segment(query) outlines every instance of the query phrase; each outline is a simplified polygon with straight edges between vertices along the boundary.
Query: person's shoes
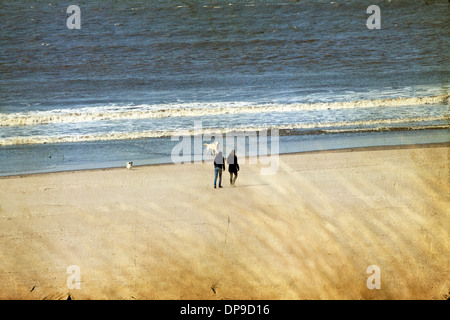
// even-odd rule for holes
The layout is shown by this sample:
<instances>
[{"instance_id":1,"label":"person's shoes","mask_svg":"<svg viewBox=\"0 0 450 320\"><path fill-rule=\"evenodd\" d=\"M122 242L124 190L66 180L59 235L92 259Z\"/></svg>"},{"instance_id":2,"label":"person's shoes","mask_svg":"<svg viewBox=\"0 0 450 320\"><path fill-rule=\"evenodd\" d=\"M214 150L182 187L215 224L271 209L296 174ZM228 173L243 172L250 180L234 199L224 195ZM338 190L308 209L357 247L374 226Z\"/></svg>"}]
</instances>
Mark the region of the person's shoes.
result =
<instances>
[{"instance_id":1,"label":"person's shoes","mask_svg":"<svg viewBox=\"0 0 450 320\"><path fill-rule=\"evenodd\" d=\"M216 188L216 186L213 187Z\"/></svg>"},{"instance_id":2,"label":"person's shoes","mask_svg":"<svg viewBox=\"0 0 450 320\"><path fill-rule=\"evenodd\" d=\"M219 188L224 188L221 186L219 186Z\"/></svg>"}]
</instances>

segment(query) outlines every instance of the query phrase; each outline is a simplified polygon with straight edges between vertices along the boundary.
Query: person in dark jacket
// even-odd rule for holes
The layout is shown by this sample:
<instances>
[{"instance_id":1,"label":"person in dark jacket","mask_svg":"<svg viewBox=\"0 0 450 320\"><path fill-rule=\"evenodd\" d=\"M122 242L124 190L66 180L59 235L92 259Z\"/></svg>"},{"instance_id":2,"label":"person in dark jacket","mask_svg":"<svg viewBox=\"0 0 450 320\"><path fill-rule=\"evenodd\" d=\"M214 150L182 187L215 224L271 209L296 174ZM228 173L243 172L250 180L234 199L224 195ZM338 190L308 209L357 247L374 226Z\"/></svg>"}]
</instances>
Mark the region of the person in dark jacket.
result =
<instances>
[{"instance_id":1,"label":"person in dark jacket","mask_svg":"<svg viewBox=\"0 0 450 320\"><path fill-rule=\"evenodd\" d=\"M240 170L236 154L235 155L235 150L232 150L229 155L227 159L228 166L228 170L230 174L230 184L233 185L234 185L238 175L238 171Z\"/></svg>"},{"instance_id":2,"label":"person in dark jacket","mask_svg":"<svg viewBox=\"0 0 450 320\"><path fill-rule=\"evenodd\" d=\"M221 151L215 156L214 163L214 169L215 173L214 184L214 188L216 188L216 185L217 177L219 177L219 188L222 188L221 184L222 176L222 171L226 170L225 169L225 160L223 156Z\"/></svg>"}]
</instances>

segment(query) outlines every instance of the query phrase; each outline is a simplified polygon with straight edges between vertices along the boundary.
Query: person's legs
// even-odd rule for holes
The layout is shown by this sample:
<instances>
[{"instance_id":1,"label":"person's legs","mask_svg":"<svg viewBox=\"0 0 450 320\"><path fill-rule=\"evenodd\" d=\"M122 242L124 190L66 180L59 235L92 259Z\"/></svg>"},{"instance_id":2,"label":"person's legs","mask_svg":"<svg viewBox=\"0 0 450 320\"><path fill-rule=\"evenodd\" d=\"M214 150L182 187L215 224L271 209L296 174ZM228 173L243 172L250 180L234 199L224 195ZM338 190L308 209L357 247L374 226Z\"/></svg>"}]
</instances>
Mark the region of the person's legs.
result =
<instances>
[{"instance_id":1,"label":"person's legs","mask_svg":"<svg viewBox=\"0 0 450 320\"><path fill-rule=\"evenodd\" d=\"M230 171L229 174L230 172L230 183L232 186L235 182L237 177L237 172Z\"/></svg>"},{"instance_id":2,"label":"person's legs","mask_svg":"<svg viewBox=\"0 0 450 320\"><path fill-rule=\"evenodd\" d=\"M221 186L222 174L222 169L220 168L216 168L218 169L219 179L219 188L223 187Z\"/></svg>"},{"instance_id":3,"label":"person's legs","mask_svg":"<svg viewBox=\"0 0 450 320\"><path fill-rule=\"evenodd\" d=\"M233 173L235 174L234 175L232 184L234 185L236 181L238 175L237 171Z\"/></svg>"},{"instance_id":4,"label":"person's legs","mask_svg":"<svg viewBox=\"0 0 450 320\"><path fill-rule=\"evenodd\" d=\"M215 167L214 169L215 173L214 184L215 189L216 187L216 183L219 171L219 168ZM220 182L219 183L220 185Z\"/></svg>"}]
</instances>

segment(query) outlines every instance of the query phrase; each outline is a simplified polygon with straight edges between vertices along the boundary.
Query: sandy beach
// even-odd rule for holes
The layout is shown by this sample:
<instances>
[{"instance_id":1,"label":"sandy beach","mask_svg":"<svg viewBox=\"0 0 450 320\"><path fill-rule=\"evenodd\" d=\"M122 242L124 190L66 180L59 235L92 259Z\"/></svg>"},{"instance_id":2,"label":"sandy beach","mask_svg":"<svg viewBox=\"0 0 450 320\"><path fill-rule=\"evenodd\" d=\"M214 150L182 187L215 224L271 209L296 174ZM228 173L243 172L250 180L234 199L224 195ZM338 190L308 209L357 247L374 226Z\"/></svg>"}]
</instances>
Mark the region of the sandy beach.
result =
<instances>
[{"instance_id":1,"label":"sandy beach","mask_svg":"<svg viewBox=\"0 0 450 320\"><path fill-rule=\"evenodd\" d=\"M450 290L449 263L450 197L449 144L402 147L373 148L281 155L277 175L260 175L261 165L242 162L235 188L230 186L228 172L224 172L222 189L213 189L213 164L156 165L136 167L129 171L124 168L64 172L0 178L0 299L68 299L120 299L448 299ZM369 289L367 268L374 264L380 268L381 289ZM80 273L80 289L68 287L68 266L78 266Z\"/></svg>"}]
</instances>

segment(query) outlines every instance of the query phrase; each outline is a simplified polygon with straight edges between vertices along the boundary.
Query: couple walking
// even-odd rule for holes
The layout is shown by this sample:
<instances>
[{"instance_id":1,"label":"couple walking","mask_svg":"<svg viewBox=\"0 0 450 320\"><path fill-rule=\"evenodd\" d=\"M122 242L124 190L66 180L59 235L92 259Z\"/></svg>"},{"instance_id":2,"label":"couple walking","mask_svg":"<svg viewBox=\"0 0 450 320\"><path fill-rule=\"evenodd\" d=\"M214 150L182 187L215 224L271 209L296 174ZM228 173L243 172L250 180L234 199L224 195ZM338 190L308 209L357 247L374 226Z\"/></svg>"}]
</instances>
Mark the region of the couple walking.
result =
<instances>
[{"instance_id":1,"label":"couple walking","mask_svg":"<svg viewBox=\"0 0 450 320\"><path fill-rule=\"evenodd\" d=\"M237 178L238 173L239 169L239 165L237 161L237 157L235 154L235 150L232 150L229 155L227 159L228 166L228 170L230 174L230 185L234 185ZM221 183L222 177L222 173L225 169L225 160L223 156L221 150L216 156L214 160L214 168L215 172L214 185L215 189L218 176L219 178L219 188L222 188Z\"/></svg>"}]
</instances>

